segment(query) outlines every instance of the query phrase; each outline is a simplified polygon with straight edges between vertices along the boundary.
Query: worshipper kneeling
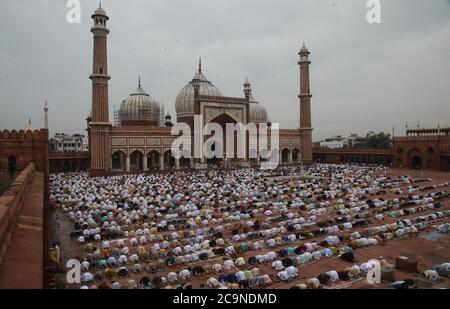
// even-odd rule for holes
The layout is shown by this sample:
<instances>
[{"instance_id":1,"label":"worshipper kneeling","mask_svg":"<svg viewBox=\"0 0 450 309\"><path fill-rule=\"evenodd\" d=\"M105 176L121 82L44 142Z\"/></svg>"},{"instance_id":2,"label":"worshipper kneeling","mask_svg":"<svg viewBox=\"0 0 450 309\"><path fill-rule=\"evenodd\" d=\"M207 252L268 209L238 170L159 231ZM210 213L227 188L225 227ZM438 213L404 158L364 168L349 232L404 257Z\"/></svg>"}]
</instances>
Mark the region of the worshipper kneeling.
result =
<instances>
[{"instance_id":1,"label":"worshipper kneeling","mask_svg":"<svg viewBox=\"0 0 450 309\"><path fill-rule=\"evenodd\" d=\"M120 267L117 271L117 274L119 278L122 278L129 277L128 269L124 266Z\"/></svg>"},{"instance_id":2,"label":"worshipper kneeling","mask_svg":"<svg viewBox=\"0 0 450 309\"><path fill-rule=\"evenodd\" d=\"M393 283L392 286L396 289L416 289L417 287L415 281L410 279L406 279L403 281L398 281Z\"/></svg>"},{"instance_id":3,"label":"worshipper kneeling","mask_svg":"<svg viewBox=\"0 0 450 309\"><path fill-rule=\"evenodd\" d=\"M290 277L287 271L280 271L279 273L278 271L277 277L282 281L287 281L291 278Z\"/></svg>"},{"instance_id":4,"label":"worshipper kneeling","mask_svg":"<svg viewBox=\"0 0 450 309\"><path fill-rule=\"evenodd\" d=\"M286 268L286 271L289 275L291 279L297 278L298 276L298 268L294 267L295 266L291 266Z\"/></svg>"},{"instance_id":5,"label":"worshipper kneeling","mask_svg":"<svg viewBox=\"0 0 450 309\"><path fill-rule=\"evenodd\" d=\"M428 280L436 281L440 280L440 277L437 271L435 270L425 270L423 274L425 278L430 279Z\"/></svg>"},{"instance_id":6,"label":"worshipper kneeling","mask_svg":"<svg viewBox=\"0 0 450 309\"><path fill-rule=\"evenodd\" d=\"M321 285L319 279L316 278L312 278L307 281L307 288L310 289L320 289L321 287Z\"/></svg>"}]
</instances>

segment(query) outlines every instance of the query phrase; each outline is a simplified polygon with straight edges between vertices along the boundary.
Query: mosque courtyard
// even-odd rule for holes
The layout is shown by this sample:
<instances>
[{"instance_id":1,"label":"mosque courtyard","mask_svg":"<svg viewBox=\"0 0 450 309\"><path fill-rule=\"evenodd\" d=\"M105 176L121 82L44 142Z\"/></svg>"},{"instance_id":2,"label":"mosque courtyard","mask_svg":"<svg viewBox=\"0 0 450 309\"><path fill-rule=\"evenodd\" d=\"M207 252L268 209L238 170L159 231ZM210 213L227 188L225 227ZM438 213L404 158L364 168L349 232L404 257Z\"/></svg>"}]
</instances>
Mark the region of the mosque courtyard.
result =
<instances>
[{"instance_id":1,"label":"mosque courtyard","mask_svg":"<svg viewBox=\"0 0 450 309\"><path fill-rule=\"evenodd\" d=\"M413 281L416 288L450 288L450 234L436 232L440 227L445 226L450 215L450 172L396 170L374 165L335 165L317 164L303 169L298 166L279 167L275 170L240 169L193 171L175 171L163 174L139 174L91 178L86 173L54 174L50 176L52 216L57 243L61 251L57 288L239 288L276 289L299 288L397 288ZM67 282L67 261L74 259L81 262L81 281L73 284ZM381 260L382 283L368 284L366 276L375 266L370 259ZM398 257L408 257L414 268L395 267Z\"/></svg>"}]
</instances>

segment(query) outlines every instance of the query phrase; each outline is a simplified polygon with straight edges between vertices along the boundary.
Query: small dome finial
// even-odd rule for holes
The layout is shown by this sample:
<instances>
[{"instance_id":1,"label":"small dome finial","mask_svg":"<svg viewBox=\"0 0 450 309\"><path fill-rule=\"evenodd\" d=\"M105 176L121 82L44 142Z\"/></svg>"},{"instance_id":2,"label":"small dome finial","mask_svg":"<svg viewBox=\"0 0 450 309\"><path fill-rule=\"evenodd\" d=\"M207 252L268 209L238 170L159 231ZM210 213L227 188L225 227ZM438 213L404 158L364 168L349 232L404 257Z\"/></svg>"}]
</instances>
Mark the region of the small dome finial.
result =
<instances>
[{"instance_id":1,"label":"small dome finial","mask_svg":"<svg viewBox=\"0 0 450 309\"><path fill-rule=\"evenodd\" d=\"M102 8L102 4L100 0L99 3L99 8Z\"/></svg>"},{"instance_id":2,"label":"small dome finial","mask_svg":"<svg viewBox=\"0 0 450 309\"><path fill-rule=\"evenodd\" d=\"M309 55L309 51L307 47L306 46L305 42L303 40L303 45L300 50L300 53L298 54L304 54L308 53Z\"/></svg>"},{"instance_id":3,"label":"small dome finial","mask_svg":"<svg viewBox=\"0 0 450 309\"><path fill-rule=\"evenodd\" d=\"M202 73L202 61L200 56L199 61L199 65L198 72L201 73Z\"/></svg>"},{"instance_id":4,"label":"small dome finial","mask_svg":"<svg viewBox=\"0 0 450 309\"><path fill-rule=\"evenodd\" d=\"M138 88L141 88L141 78L139 75L138 80Z\"/></svg>"},{"instance_id":5,"label":"small dome finial","mask_svg":"<svg viewBox=\"0 0 450 309\"><path fill-rule=\"evenodd\" d=\"M248 79L248 77L246 77L244 85L245 88L250 88L251 85Z\"/></svg>"}]
</instances>

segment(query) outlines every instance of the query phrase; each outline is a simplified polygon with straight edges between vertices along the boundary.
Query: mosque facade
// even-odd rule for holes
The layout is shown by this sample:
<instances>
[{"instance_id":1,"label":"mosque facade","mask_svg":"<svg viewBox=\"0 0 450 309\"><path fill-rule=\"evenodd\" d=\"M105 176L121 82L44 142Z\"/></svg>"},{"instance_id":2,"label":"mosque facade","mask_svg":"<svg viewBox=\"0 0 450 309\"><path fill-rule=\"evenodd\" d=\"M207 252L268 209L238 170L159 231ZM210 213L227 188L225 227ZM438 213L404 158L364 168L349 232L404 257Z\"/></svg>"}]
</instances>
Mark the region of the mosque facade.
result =
<instances>
[{"instance_id":1,"label":"mosque facade","mask_svg":"<svg viewBox=\"0 0 450 309\"><path fill-rule=\"evenodd\" d=\"M112 124L109 118L108 80L112 77L108 74L107 47L107 39L109 32L107 25L109 18L103 8L99 7L92 16L93 24L91 31L93 35L93 71L90 77L92 84L92 111L87 120L91 161L91 174L100 175L116 172L122 172L178 169L182 168L203 169L212 166L257 166L267 159L266 155L251 156L248 148L244 158L217 159L195 158L188 156L177 159L172 155L171 147L177 137L171 134L173 124L172 117L168 114L161 120L162 106L143 89L140 79L136 90L123 100L117 113L116 123ZM254 99L250 82L246 80L244 84L244 97L226 97L204 74L200 60L197 72L192 79L179 92L175 99L176 122L188 124L194 132L194 119L201 117L203 124L216 123L224 126L229 123L255 124L258 128L263 124L267 126L269 141L271 124L268 113L261 103ZM309 72L310 63L308 50L304 44L299 53L300 81L300 123L297 129L279 129L278 159L280 164L312 163L312 129L310 104L311 100ZM248 142L246 148L251 146Z\"/></svg>"}]
</instances>

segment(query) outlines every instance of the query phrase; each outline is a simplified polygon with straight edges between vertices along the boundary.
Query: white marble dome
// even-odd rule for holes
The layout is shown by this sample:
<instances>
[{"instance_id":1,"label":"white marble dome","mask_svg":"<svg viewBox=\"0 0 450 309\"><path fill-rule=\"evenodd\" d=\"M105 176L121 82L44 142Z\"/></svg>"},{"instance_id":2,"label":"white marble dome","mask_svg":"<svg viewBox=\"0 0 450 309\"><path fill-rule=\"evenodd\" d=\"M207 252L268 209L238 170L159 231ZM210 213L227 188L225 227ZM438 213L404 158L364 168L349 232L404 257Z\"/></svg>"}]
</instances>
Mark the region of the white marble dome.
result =
<instances>
[{"instance_id":1,"label":"white marble dome","mask_svg":"<svg viewBox=\"0 0 450 309\"><path fill-rule=\"evenodd\" d=\"M194 115L194 91L193 84L196 79L200 85L199 92L200 95L215 96L223 96L219 89L210 82L205 76L200 68L192 80L185 87L181 89L177 96L175 104L176 113L177 117L192 116Z\"/></svg>"},{"instance_id":2,"label":"white marble dome","mask_svg":"<svg viewBox=\"0 0 450 309\"><path fill-rule=\"evenodd\" d=\"M268 115L266 110L260 103L255 101L251 101L249 104L249 122L257 124L262 123L268 123Z\"/></svg>"},{"instance_id":3,"label":"white marble dome","mask_svg":"<svg viewBox=\"0 0 450 309\"><path fill-rule=\"evenodd\" d=\"M121 104L118 114L120 123L141 122L154 122L159 123L160 115L160 104L148 94L144 91L139 81L139 85L136 91L128 96Z\"/></svg>"},{"instance_id":4,"label":"white marble dome","mask_svg":"<svg viewBox=\"0 0 450 309\"><path fill-rule=\"evenodd\" d=\"M95 10L94 15L107 16L107 15L104 9L101 6Z\"/></svg>"}]
</instances>

